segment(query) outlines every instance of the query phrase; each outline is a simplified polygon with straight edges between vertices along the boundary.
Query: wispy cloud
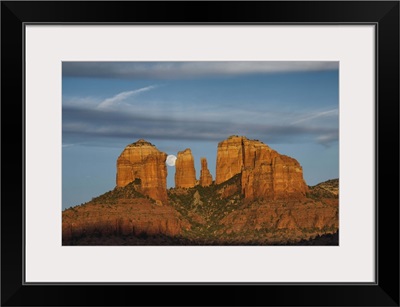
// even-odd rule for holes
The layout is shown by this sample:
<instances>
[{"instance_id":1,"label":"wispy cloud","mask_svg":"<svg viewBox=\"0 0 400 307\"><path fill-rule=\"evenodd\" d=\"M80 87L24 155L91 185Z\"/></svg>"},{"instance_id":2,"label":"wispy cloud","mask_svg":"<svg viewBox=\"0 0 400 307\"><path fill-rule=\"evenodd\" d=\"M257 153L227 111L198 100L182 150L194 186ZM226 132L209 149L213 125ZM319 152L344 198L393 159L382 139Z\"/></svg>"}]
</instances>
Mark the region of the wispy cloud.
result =
<instances>
[{"instance_id":1,"label":"wispy cloud","mask_svg":"<svg viewBox=\"0 0 400 307\"><path fill-rule=\"evenodd\" d=\"M125 108L130 106L129 103L124 103L130 98L136 96L140 94L154 89L158 87L156 84L149 86L133 90L120 92L110 97L106 98L92 97L63 97L63 106L70 107L74 107L86 109L95 109L104 110L113 108L114 109L120 109Z\"/></svg>"},{"instance_id":2,"label":"wispy cloud","mask_svg":"<svg viewBox=\"0 0 400 307\"><path fill-rule=\"evenodd\" d=\"M322 144L326 144L337 140L337 128L333 128L321 126L312 126L305 123L294 126L281 124L278 119L274 122L254 122L235 120L228 121L228 116L222 120L210 119L199 113L196 120L192 118L176 117L166 114L159 116L113 110L86 109L71 107L63 107L63 136L67 142L73 143L86 141L90 139L124 138L128 139L143 138L174 140L208 140L219 141L232 134L246 135L252 138L257 138L267 143L296 142L316 142Z\"/></svg>"},{"instance_id":3,"label":"wispy cloud","mask_svg":"<svg viewBox=\"0 0 400 307\"><path fill-rule=\"evenodd\" d=\"M339 110L337 109L332 109L332 110L316 112L311 114L312 115L307 115L304 117L293 122L292 121L292 125L298 124L299 123L308 121L321 117L333 116L337 116L339 112Z\"/></svg>"},{"instance_id":4,"label":"wispy cloud","mask_svg":"<svg viewBox=\"0 0 400 307\"><path fill-rule=\"evenodd\" d=\"M189 78L194 78L206 76L222 76L267 73L301 72L316 71L327 71L338 70L338 62L334 61L231 61L223 62L219 61L211 62L197 61L199 62L63 62L63 77L81 77L135 79L143 78L162 79Z\"/></svg>"},{"instance_id":5,"label":"wispy cloud","mask_svg":"<svg viewBox=\"0 0 400 307\"><path fill-rule=\"evenodd\" d=\"M326 147L330 147L330 145L334 142L338 141L339 136L339 132L337 131L331 131L333 132L324 133L318 136L317 135L316 142Z\"/></svg>"},{"instance_id":6,"label":"wispy cloud","mask_svg":"<svg viewBox=\"0 0 400 307\"><path fill-rule=\"evenodd\" d=\"M105 99L98 104L97 108L100 109L106 109L116 105L130 97L153 89L157 87L155 86L148 86L142 88L130 91L125 91L117 94L112 97Z\"/></svg>"}]
</instances>

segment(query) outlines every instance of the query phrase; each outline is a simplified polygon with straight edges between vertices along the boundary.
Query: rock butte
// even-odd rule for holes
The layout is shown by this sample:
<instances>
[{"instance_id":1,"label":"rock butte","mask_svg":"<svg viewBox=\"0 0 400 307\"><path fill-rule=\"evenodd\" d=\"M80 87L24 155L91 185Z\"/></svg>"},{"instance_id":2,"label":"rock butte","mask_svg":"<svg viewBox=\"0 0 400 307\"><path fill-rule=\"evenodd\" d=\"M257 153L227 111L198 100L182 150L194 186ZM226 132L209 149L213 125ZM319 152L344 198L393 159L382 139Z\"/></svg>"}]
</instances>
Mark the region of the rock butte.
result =
<instances>
[{"instance_id":1,"label":"rock butte","mask_svg":"<svg viewBox=\"0 0 400 307\"><path fill-rule=\"evenodd\" d=\"M250 200L259 198L268 199L301 198L305 197L308 189L303 177L302 169L298 161L290 157L280 154L263 143L257 140L250 140L243 136L232 136L218 144L216 171L216 184L219 184L231 178L235 175L241 173L241 177L242 191L246 199Z\"/></svg>"},{"instance_id":2,"label":"rock butte","mask_svg":"<svg viewBox=\"0 0 400 307\"><path fill-rule=\"evenodd\" d=\"M163 152L159 151L154 145L142 139L141 139L136 142L125 147L125 148L117 160L117 168L116 183L117 187L123 187L133 181L140 179L140 185L139 189L141 193L150 197L158 202L158 204L166 204L168 200L166 189L167 168L165 163L167 155Z\"/></svg>"},{"instance_id":3,"label":"rock butte","mask_svg":"<svg viewBox=\"0 0 400 307\"><path fill-rule=\"evenodd\" d=\"M204 187L209 186L212 184L212 176L208 168L206 158L202 157L201 160L201 169L200 180L199 184Z\"/></svg>"}]
</instances>

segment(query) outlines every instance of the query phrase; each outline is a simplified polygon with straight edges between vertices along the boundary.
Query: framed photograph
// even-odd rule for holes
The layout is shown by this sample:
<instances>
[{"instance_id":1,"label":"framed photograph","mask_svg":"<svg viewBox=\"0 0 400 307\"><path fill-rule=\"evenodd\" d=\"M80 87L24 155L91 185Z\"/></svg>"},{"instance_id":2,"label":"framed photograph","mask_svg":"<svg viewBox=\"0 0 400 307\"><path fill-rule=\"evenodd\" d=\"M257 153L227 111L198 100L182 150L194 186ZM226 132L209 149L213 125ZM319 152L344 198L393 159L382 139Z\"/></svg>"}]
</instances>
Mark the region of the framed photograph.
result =
<instances>
[{"instance_id":1,"label":"framed photograph","mask_svg":"<svg viewBox=\"0 0 400 307\"><path fill-rule=\"evenodd\" d=\"M62 164L62 193L63 199L62 230L63 246L200 246L339 245L339 158L338 138L339 134L339 62L330 61L198 61L83 62L67 61L62 63ZM95 198L93 190L105 192ZM292 157L297 155L301 162Z\"/></svg>"},{"instance_id":2,"label":"framed photograph","mask_svg":"<svg viewBox=\"0 0 400 307\"><path fill-rule=\"evenodd\" d=\"M399 1L330 2L326 1L194 2L5 2L1 2L2 48L2 127L1 304L5 306L245 305L306 306L399 306ZM186 303L183 291L194 300ZM160 295L147 295L155 289Z\"/></svg>"}]
</instances>

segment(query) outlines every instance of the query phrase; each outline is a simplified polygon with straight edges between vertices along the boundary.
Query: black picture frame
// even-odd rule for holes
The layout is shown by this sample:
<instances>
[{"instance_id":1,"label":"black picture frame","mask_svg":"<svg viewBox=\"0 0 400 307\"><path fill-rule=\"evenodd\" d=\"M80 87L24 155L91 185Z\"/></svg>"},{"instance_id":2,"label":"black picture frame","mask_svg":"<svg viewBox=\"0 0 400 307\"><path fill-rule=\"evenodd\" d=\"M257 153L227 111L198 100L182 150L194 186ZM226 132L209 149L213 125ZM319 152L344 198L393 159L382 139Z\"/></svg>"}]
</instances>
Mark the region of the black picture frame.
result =
<instances>
[{"instance_id":1,"label":"black picture frame","mask_svg":"<svg viewBox=\"0 0 400 307\"><path fill-rule=\"evenodd\" d=\"M399 1L354 1L340 2L321 1L193 2L167 2L103 1L97 2L53 1L2 1L1 9L1 184L1 305L6 306L126 306L130 305L159 306L206 305L265 306L399 306ZM360 284L345 283L333 284L265 284L259 283L237 284L210 284L77 284L25 284L23 275L24 259L23 223L24 189L24 144L25 140L24 119L24 24L33 23L53 23L99 23L218 24L375 24L376 34L376 222L377 227L376 274L376 283Z\"/></svg>"}]
</instances>

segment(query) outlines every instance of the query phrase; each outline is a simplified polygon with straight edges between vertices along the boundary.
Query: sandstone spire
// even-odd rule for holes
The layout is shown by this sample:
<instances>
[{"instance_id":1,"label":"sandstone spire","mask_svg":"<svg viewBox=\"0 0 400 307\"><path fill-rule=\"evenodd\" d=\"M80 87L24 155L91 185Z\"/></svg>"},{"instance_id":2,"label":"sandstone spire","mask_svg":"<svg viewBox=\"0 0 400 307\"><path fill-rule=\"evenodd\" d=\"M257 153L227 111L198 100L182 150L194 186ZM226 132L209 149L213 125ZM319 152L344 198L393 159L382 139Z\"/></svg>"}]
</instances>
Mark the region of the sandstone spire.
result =
<instances>
[{"instance_id":1,"label":"sandstone spire","mask_svg":"<svg viewBox=\"0 0 400 307\"><path fill-rule=\"evenodd\" d=\"M175 163L175 187L180 188L190 188L196 186L196 174L194 165L194 161L191 150L188 148L183 151L178 152L177 159Z\"/></svg>"},{"instance_id":2,"label":"sandstone spire","mask_svg":"<svg viewBox=\"0 0 400 307\"><path fill-rule=\"evenodd\" d=\"M208 186L212 184L212 176L209 170L208 169L207 162L206 158L202 157L201 160L201 168L200 181L200 185L206 187L204 186Z\"/></svg>"},{"instance_id":3,"label":"sandstone spire","mask_svg":"<svg viewBox=\"0 0 400 307\"><path fill-rule=\"evenodd\" d=\"M163 152L159 151L154 145L142 139L141 139L136 142L127 146L118 158L117 161L117 170L116 183L117 187L122 187L137 179L140 180L140 184L139 188L141 193L150 197L155 200L165 204L167 200L166 184L167 170L165 163L167 155Z\"/></svg>"}]
</instances>

